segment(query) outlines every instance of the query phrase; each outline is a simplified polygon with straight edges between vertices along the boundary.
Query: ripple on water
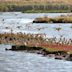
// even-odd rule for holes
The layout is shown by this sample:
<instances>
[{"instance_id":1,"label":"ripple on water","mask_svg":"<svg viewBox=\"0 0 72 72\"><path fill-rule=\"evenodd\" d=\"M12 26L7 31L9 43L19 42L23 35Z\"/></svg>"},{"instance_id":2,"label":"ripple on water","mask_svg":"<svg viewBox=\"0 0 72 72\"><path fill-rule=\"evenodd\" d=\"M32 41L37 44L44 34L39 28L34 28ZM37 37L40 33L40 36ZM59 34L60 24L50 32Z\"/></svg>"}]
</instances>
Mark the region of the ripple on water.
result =
<instances>
[{"instance_id":1,"label":"ripple on water","mask_svg":"<svg viewBox=\"0 0 72 72\"><path fill-rule=\"evenodd\" d=\"M39 55L31 53L20 52L10 51L6 51L3 49L7 48L5 47L10 48L10 45L0 45L0 72L72 72L72 62L60 60L56 60L52 58L43 57L42 55Z\"/></svg>"},{"instance_id":2,"label":"ripple on water","mask_svg":"<svg viewBox=\"0 0 72 72\"><path fill-rule=\"evenodd\" d=\"M12 46L8 45L0 45L0 72L72 72L72 62L67 61L57 60L50 58L44 57L41 55L34 54L30 53L21 52L9 51L5 51L5 48L9 48ZM14 31L12 32L23 32L30 33L28 32L33 33L45 33L49 35L50 36L57 36L61 34L65 34L63 35L68 38L72 38L72 29L70 29L71 24L53 24L55 25L51 24L31 24L29 23L27 26L27 21L28 23L30 19L30 22L35 18L37 17L44 16L51 16L53 17L61 15L59 14L61 13L57 14L59 13L53 14L52 13L50 14L51 13L45 14L47 13L37 14L30 14L14 13L4 13L0 15L0 19L1 18L0 21L1 25L0 23L0 33L6 32L10 32L12 28ZM55 31L54 29L55 27L59 27L59 26L63 29L59 32ZM19 28L18 30L17 26L21 26L20 30ZM9 27L11 29L5 29L5 27ZM4 23L1 19L5 19ZM41 30L38 29L42 28L41 29ZM27 19L29 20L26 20Z\"/></svg>"},{"instance_id":3,"label":"ripple on water","mask_svg":"<svg viewBox=\"0 0 72 72\"><path fill-rule=\"evenodd\" d=\"M0 16L1 17L0 22L1 23L0 26L0 33L9 32L10 34L11 30L12 29L14 33L20 32L25 33L23 32L28 33L33 33L31 34L35 33L33 34L38 33L44 33L48 35L47 38L49 36L50 37L54 37L52 36L56 37L54 36L59 37L61 36L59 35L64 35L64 37L68 38L72 38L72 32L71 34L72 30L70 27L72 24L67 24L69 23L65 24L61 23L62 24L45 24L47 23L43 24L32 24L33 19L41 16L48 16L53 17L58 16L62 14L62 15L66 15L69 13L37 13L39 14L36 13L32 14L34 13L27 14L27 13L13 12L10 13L8 12L4 13L3 12ZM60 31L59 32L54 29L54 27L60 27L63 29ZM18 29L17 26L21 26L22 27ZM9 27L9 29L5 29L5 27ZM4 21L1 20L4 19Z\"/></svg>"}]
</instances>

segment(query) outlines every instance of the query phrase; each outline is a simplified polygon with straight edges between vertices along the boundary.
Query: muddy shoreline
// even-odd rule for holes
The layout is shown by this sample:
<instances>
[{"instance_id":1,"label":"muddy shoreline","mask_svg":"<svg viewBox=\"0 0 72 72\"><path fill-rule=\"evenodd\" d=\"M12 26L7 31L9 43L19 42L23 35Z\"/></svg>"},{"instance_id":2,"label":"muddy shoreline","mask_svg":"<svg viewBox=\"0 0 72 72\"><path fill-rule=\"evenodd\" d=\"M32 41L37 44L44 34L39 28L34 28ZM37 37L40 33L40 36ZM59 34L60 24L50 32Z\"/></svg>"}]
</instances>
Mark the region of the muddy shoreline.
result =
<instances>
[{"instance_id":1,"label":"muddy shoreline","mask_svg":"<svg viewBox=\"0 0 72 72\"><path fill-rule=\"evenodd\" d=\"M5 33L7 34L0 34L0 44L12 44L13 45L11 49L7 49L6 47L6 50L19 51L25 51L33 53L42 54L44 56L52 57L56 59L67 60L72 61L72 39L69 39L68 41L64 38L60 38L58 42L56 38L50 38L52 39L48 38L50 39L46 38L48 39L43 38L44 35L40 34L25 34L19 33L15 34L11 33L12 34L8 33Z\"/></svg>"},{"instance_id":2,"label":"muddy shoreline","mask_svg":"<svg viewBox=\"0 0 72 72\"><path fill-rule=\"evenodd\" d=\"M36 46L31 47L23 45L19 46L18 45L14 45L10 48L12 49L7 49L7 48L4 50L8 51L6 50L17 51L23 51L27 52L32 53L40 54L44 56L49 57L56 59L63 60L72 61L72 54L69 54L69 52L63 51L55 51L51 52L46 50L45 48L39 47L34 47Z\"/></svg>"}]
</instances>

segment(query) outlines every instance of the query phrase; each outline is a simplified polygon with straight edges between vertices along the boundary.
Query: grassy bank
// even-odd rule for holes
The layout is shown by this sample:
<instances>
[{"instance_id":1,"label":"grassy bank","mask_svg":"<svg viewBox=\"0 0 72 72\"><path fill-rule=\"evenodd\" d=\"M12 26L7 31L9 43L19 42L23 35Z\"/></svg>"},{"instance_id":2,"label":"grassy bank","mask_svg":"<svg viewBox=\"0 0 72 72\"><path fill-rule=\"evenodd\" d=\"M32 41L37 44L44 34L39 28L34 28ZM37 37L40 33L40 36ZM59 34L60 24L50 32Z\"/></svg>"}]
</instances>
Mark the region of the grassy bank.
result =
<instances>
[{"instance_id":1,"label":"grassy bank","mask_svg":"<svg viewBox=\"0 0 72 72\"><path fill-rule=\"evenodd\" d=\"M9 49L6 48L5 50L18 51L23 51L32 53L41 54L44 56L56 58L55 59L65 60L72 61L72 54L70 52L66 51L51 51L50 49L50 51L45 48L41 47L32 46L18 45L11 45L13 46Z\"/></svg>"},{"instance_id":2,"label":"grassy bank","mask_svg":"<svg viewBox=\"0 0 72 72\"><path fill-rule=\"evenodd\" d=\"M58 43L57 40L55 38L51 39L53 38L49 39L44 39L41 35L37 34L36 35L34 34L25 34L19 33L15 34L11 33L12 34L6 33L8 34L0 34L0 43L3 44L12 44L12 48L11 49L7 49L7 47L5 50L19 51L23 51L33 53L41 54L45 56L55 57L53 58L57 59L68 60L72 61L72 40L67 41L69 42L65 41L65 37L63 40L61 38ZM64 43L61 43L62 42Z\"/></svg>"},{"instance_id":3,"label":"grassy bank","mask_svg":"<svg viewBox=\"0 0 72 72\"><path fill-rule=\"evenodd\" d=\"M68 13L72 11L69 10L25 10L27 11L22 11L22 13Z\"/></svg>"},{"instance_id":4,"label":"grassy bank","mask_svg":"<svg viewBox=\"0 0 72 72\"><path fill-rule=\"evenodd\" d=\"M48 17L43 17L37 18L32 22L35 23L72 23L72 15L63 15L56 17L52 18Z\"/></svg>"},{"instance_id":5,"label":"grassy bank","mask_svg":"<svg viewBox=\"0 0 72 72\"><path fill-rule=\"evenodd\" d=\"M7 34L0 34L0 43L3 44L10 44L19 45L23 45L31 47L35 46L36 47L42 47L49 51L67 51L72 52L72 39L69 39L68 41L64 38L60 38L58 42L56 38L48 38L44 39L43 36L44 35L38 34L24 34L20 33L16 34L11 33L13 34L5 33Z\"/></svg>"},{"instance_id":6,"label":"grassy bank","mask_svg":"<svg viewBox=\"0 0 72 72\"><path fill-rule=\"evenodd\" d=\"M8 12L13 11L17 11L18 12L19 11L24 13L28 12L26 13L41 13L46 12L44 13L53 12L51 13L56 12L66 12L64 13L68 12L72 12L72 5L71 4L57 3L43 3L37 2L37 3L30 1L32 2L26 1L23 2L23 1L19 2L0 2L0 11L2 12L6 12L10 11Z\"/></svg>"}]
</instances>

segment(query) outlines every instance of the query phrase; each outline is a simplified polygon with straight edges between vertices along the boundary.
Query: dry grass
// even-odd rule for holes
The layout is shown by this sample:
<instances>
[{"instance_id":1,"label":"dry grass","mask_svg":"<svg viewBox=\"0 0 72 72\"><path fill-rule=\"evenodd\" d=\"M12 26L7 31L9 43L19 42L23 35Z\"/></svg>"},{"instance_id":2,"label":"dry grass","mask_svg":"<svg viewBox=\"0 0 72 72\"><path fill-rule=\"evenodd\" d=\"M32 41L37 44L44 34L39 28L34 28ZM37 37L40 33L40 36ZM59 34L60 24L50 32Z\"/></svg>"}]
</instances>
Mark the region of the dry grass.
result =
<instances>
[{"instance_id":1,"label":"dry grass","mask_svg":"<svg viewBox=\"0 0 72 72\"><path fill-rule=\"evenodd\" d=\"M45 17L39 17L41 18L37 18L32 22L44 23L46 23L51 22L51 18Z\"/></svg>"},{"instance_id":2,"label":"dry grass","mask_svg":"<svg viewBox=\"0 0 72 72\"><path fill-rule=\"evenodd\" d=\"M9 2L16 3L14 2L19 3L21 2L22 3L63 3L68 4L72 4L72 0L0 0L2 2Z\"/></svg>"},{"instance_id":3,"label":"dry grass","mask_svg":"<svg viewBox=\"0 0 72 72\"><path fill-rule=\"evenodd\" d=\"M72 53L72 39L71 39L68 41L65 40L65 37L64 39L60 39L58 43L56 40L56 38L52 39L48 39L47 41L47 39L43 39L43 37L39 35L35 34L37 35L31 34L24 34L20 33L16 34L11 33L13 34L5 33L7 34L0 34L0 43L3 44L9 44L22 45L31 46L32 47L33 46L38 47L42 47L46 49L47 50L52 52L53 51L68 51Z\"/></svg>"},{"instance_id":4,"label":"dry grass","mask_svg":"<svg viewBox=\"0 0 72 72\"><path fill-rule=\"evenodd\" d=\"M43 17L37 18L32 22L37 23L72 23L72 15L69 15L65 16L61 16L53 18L47 17ZM59 29L60 29L60 28L59 27Z\"/></svg>"},{"instance_id":5,"label":"dry grass","mask_svg":"<svg viewBox=\"0 0 72 72\"><path fill-rule=\"evenodd\" d=\"M31 12L38 12L36 13L41 12L72 12L72 1L70 0L71 1L65 0L0 0L0 11L4 12L7 11L16 11L29 12L27 13ZM69 2L70 2L70 3L69 4ZM38 10L39 11L37 11L37 10Z\"/></svg>"}]
</instances>

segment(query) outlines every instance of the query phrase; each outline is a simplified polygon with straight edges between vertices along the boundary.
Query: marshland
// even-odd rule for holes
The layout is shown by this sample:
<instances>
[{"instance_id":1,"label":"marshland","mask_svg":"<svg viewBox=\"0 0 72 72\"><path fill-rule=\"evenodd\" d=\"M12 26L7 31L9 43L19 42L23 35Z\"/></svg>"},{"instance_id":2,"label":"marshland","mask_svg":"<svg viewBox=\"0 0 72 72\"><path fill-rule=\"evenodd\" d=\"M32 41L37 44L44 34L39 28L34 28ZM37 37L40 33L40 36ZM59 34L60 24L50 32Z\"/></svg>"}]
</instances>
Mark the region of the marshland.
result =
<instances>
[{"instance_id":1,"label":"marshland","mask_svg":"<svg viewBox=\"0 0 72 72\"><path fill-rule=\"evenodd\" d=\"M63 15L56 17L52 18L48 17L45 16L45 17L36 18L33 22L34 23L72 23L72 15Z\"/></svg>"},{"instance_id":2,"label":"marshland","mask_svg":"<svg viewBox=\"0 0 72 72\"><path fill-rule=\"evenodd\" d=\"M54 17L52 18L58 17L62 15L71 15L71 13L33 13L27 14L29 13L13 12L1 12L0 15L0 71L3 72L19 72L23 71L28 72L37 72L38 69L39 71L40 72L45 72L52 71L50 72L56 71L60 72L64 71L67 72L71 72L72 70L72 65L71 67L72 62L70 61L72 57L70 57L72 53L72 24L70 23L52 23L33 23L33 20L40 17L46 17L44 16L50 17ZM28 50L24 50L25 48L29 48ZM59 59L63 59L61 60L57 60L57 58ZM19 50L17 52L16 48L17 49ZM34 50L34 48L36 49L38 50ZM13 51L10 50L12 49ZM38 49L39 47L39 51ZM14 48L15 50L13 50ZM30 49L32 50L29 50Z\"/></svg>"},{"instance_id":3,"label":"marshland","mask_svg":"<svg viewBox=\"0 0 72 72\"><path fill-rule=\"evenodd\" d=\"M33 0L21 0L23 1L19 0L2 0L4 1L0 0L0 11L3 12L12 12L17 11L15 12L20 12L20 11L24 13L60 13L58 12L63 13L68 13L72 12L72 6L71 2L72 2L71 0L64 0L66 1L62 0L51 0L53 1L47 0L39 0L41 1Z\"/></svg>"}]
</instances>

